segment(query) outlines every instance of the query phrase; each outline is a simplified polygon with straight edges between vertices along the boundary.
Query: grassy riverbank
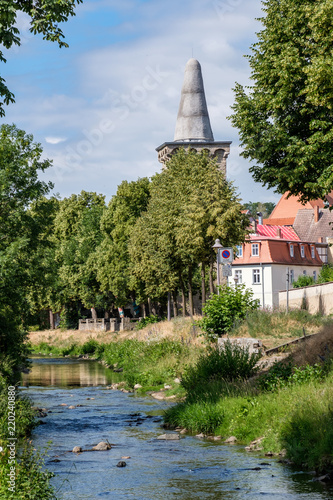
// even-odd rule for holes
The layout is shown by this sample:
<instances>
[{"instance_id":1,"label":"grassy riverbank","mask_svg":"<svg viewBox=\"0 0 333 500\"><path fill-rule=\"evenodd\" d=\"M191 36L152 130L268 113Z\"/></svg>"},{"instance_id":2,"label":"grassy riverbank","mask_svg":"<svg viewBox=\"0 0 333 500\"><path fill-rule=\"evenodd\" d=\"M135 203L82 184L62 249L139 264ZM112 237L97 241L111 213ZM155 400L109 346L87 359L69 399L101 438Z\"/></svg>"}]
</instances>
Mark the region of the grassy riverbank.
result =
<instances>
[{"instance_id":1,"label":"grassy riverbank","mask_svg":"<svg viewBox=\"0 0 333 500\"><path fill-rule=\"evenodd\" d=\"M31 499L44 500L55 498L54 491L49 481L53 474L48 471L43 467L44 461L43 454L35 450L30 439L30 435L33 428L37 425L36 414L35 410L31 407L31 403L28 398L20 396L17 390L15 396L15 405L11 407L12 399L8 397L7 381L2 380L3 383L0 392L0 446L2 449L0 453L0 499L27 500ZM13 391L8 393L12 395ZM15 440L11 438L14 436Z\"/></svg>"},{"instance_id":2,"label":"grassy riverbank","mask_svg":"<svg viewBox=\"0 0 333 500\"><path fill-rule=\"evenodd\" d=\"M234 328L232 336L249 336L261 338L267 348L301 336L320 331L320 335L294 347L284 355L284 359L263 374L241 380L235 376L230 378L221 376L221 369L216 370L210 360L202 363L203 358L209 358L209 348L205 345L197 327L193 327L191 321L180 319L170 323L152 325L139 332L113 334L112 341L102 342L102 338L91 338L82 343L81 332L60 341L53 332L49 342L35 343L33 347L36 353L59 355L86 355L102 361L121 372L128 389L132 389L136 383L142 385L141 392L163 390L167 397L174 395L179 402L165 413L165 423L171 428L180 426L191 432L218 435L223 439L233 436L240 442L267 453L285 453L296 465L321 472L333 468L333 410L331 404L333 393L333 373L330 352L333 356L333 331L332 320L318 316L311 316L304 311L294 311L287 315L283 313L270 313L259 311L250 315L244 323ZM197 372L205 363L208 367L202 376ZM165 391L164 385L171 387ZM169 333L163 335L163 329Z\"/></svg>"}]
</instances>

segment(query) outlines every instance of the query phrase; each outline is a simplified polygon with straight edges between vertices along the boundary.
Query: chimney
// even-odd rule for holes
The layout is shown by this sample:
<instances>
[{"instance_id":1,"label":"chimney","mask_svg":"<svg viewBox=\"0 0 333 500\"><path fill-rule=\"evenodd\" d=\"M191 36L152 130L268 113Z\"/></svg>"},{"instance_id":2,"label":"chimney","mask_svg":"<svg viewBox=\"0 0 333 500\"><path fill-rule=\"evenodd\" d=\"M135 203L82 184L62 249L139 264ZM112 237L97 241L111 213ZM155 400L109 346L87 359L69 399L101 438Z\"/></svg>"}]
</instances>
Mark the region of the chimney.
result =
<instances>
[{"instance_id":1,"label":"chimney","mask_svg":"<svg viewBox=\"0 0 333 500\"><path fill-rule=\"evenodd\" d=\"M255 219L254 218L251 222L252 232L255 233L257 232L257 223Z\"/></svg>"},{"instance_id":2,"label":"chimney","mask_svg":"<svg viewBox=\"0 0 333 500\"><path fill-rule=\"evenodd\" d=\"M263 225L263 217L262 212L258 212L257 214L258 218L258 223L259 225Z\"/></svg>"},{"instance_id":3,"label":"chimney","mask_svg":"<svg viewBox=\"0 0 333 500\"><path fill-rule=\"evenodd\" d=\"M318 243L323 243L323 237L318 237Z\"/></svg>"},{"instance_id":4,"label":"chimney","mask_svg":"<svg viewBox=\"0 0 333 500\"><path fill-rule=\"evenodd\" d=\"M316 224L319 220L319 207L320 206L316 205L314 207L314 221Z\"/></svg>"},{"instance_id":5,"label":"chimney","mask_svg":"<svg viewBox=\"0 0 333 500\"><path fill-rule=\"evenodd\" d=\"M281 228L279 227L277 227L276 230L276 234L277 238L281 238L282 234L281 232Z\"/></svg>"}]
</instances>

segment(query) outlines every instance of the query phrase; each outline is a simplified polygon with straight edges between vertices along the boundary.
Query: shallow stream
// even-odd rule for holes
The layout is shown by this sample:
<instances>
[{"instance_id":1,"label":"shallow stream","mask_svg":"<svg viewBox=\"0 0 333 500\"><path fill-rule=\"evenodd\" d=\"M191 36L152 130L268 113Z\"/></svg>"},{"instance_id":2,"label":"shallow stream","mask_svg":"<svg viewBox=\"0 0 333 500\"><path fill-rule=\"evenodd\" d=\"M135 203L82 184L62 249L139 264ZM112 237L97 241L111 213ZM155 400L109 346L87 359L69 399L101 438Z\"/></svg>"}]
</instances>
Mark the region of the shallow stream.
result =
<instances>
[{"instance_id":1,"label":"shallow stream","mask_svg":"<svg viewBox=\"0 0 333 500\"><path fill-rule=\"evenodd\" d=\"M116 381L117 375L94 361L61 359L34 359L31 373L23 377L22 388L30 397L35 405L51 412L43 419L45 423L34 430L33 439L36 447L43 448L51 441L46 462L47 468L56 474L52 481L59 499L112 499L155 500L230 499L234 500L267 498L277 500L297 499L316 500L333 498L333 489L312 480L312 476L279 463L277 459L246 453L243 446L217 443L187 435L178 441L163 441L155 439L166 432L161 428L163 410L172 403L157 401L149 397L138 397L132 394L106 389L107 385ZM75 454L70 451L75 446L89 449L101 441L108 441L113 445L110 451L98 451ZM116 467L120 460L126 461L126 467ZM72 404L75 408L69 409Z\"/></svg>"}]
</instances>

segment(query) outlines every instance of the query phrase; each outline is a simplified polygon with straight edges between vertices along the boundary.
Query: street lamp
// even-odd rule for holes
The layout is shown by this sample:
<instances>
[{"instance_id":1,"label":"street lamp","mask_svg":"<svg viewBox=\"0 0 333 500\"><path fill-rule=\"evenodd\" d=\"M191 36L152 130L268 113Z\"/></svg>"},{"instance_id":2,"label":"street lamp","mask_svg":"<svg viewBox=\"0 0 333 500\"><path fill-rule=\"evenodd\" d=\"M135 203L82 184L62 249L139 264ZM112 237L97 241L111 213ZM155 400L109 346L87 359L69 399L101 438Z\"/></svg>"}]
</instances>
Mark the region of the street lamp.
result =
<instances>
[{"instance_id":1,"label":"street lamp","mask_svg":"<svg viewBox=\"0 0 333 500\"><path fill-rule=\"evenodd\" d=\"M239 277L236 273L234 276L235 287L236 289L238 284L239 278Z\"/></svg>"},{"instance_id":2,"label":"street lamp","mask_svg":"<svg viewBox=\"0 0 333 500\"><path fill-rule=\"evenodd\" d=\"M220 285L220 281L219 264L219 249L224 247L221 244L219 239L217 239L216 238L215 243L212 247L212 248L216 249L217 255L217 285L218 295L220 294L220 290L219 289Z\"/></svg>"}]
</instances>

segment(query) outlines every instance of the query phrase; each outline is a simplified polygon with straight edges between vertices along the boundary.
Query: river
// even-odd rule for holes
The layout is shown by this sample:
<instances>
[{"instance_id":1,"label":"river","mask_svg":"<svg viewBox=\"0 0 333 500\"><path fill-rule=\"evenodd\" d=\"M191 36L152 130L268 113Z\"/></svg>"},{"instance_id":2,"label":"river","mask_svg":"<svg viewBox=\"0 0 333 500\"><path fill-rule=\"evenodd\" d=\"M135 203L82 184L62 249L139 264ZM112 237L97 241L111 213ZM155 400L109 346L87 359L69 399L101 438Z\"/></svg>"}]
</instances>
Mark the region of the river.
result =
<instances>
[{"instance_id":1,"label":"river","mask_svg":"<svg viewBox=\"0 0 333 500\"><path fill-rule=\"evenodd\" d=\"M48 469L57 474L52 480L59 499L169 500L216 499L235 500L267 498L276 500L299 499L316 500L333 498L333 490L320 483L312 481L311 475L279 463L278 459L246 453L243 446L222 444L188 435L177 441L164 441L155 439L166 432L161 428L163 410L172 404L105 388L119 376L92 360L49 359L34 359L30 374L22 376L22 392L28 394L36 406L47 409L49 413L42 420L46 423L33 430L33 441L37 448L43 448L50 442L46 464ZM107 441L112 444L112 450L77 454L71 452L74 446L90 449L100 441ZM116 467L120 459L127 463L125 467ZM69 409L72 404L75 408Z\"/></svg>"}]
</instances>

